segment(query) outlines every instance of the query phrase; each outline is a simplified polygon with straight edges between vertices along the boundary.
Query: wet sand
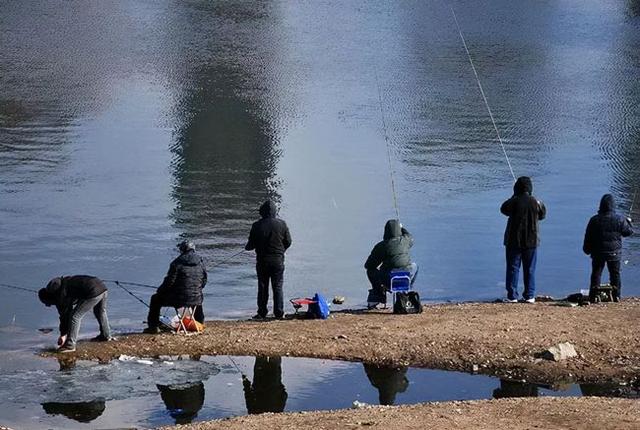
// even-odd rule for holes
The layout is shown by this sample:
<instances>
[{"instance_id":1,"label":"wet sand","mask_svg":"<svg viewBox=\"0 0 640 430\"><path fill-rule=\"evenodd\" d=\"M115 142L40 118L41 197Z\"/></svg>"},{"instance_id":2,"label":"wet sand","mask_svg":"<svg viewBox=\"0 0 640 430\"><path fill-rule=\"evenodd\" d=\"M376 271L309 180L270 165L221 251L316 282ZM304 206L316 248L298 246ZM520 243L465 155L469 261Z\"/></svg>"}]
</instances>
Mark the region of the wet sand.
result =
<instances>
[{"instance_id":1,"label":"wet sand","mask_svg":"<svg viewBox=\"0 0 640 430\"><path fill-rule=\"evenodd\" d=\"M309 357L465 371L548 384L571 382L633 382L640 374L640 336L636 333L640 322L640 298L629 298L621 302L570 308L551 303L521 304L499 304L477 303L426 306L424 313L417 315L394 315L387 311L345 311L333 313L329 320L237 321L209 321L205 333L191 336L169 334L155 335L132 334L120 336L118 342L102 343L80 342L76 353L66 354L69 360L80 359L109 360L123 354L141 356L178 355L256 355ZM537 358L538 353L559 342L572 342L579 356L558 363ZM57 355L46 351L44 355Z\"/></svg>"},{"instance_id":2,"label":"wet sand","mask_svg":"<svg viewBox=\"0 0 640 430\"><path fill-rule=\"evenodd\" d=\"M476 401L431 403L393 407L379 406L355 410L349 410L253 415L173 427L173 429L208 430L225 429L229 430L296 429L356 429L360 428L375 429L468 429L483 430L506 429L516 430L545 429L599 430L608 429L630 430L640 428L640 402L633 400L588 397L584 398L522 398Z\"/></svg>"}]
</instances>

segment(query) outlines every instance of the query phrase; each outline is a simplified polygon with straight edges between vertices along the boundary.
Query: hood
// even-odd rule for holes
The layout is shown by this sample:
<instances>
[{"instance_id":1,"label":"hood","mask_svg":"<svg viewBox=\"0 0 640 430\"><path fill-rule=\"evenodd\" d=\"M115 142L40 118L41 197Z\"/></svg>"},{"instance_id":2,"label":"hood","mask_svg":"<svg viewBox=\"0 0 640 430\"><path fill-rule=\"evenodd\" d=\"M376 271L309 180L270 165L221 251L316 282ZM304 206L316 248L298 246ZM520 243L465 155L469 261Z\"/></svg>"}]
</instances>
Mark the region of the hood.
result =
<instances>
[{"instance_id":1,"label":"hood","mask_svg":"<svg viewBox=\"0 0 640 430\"><path fill-rule=\"evenodd\" d=\"M518 178L514 185L513 189L515 195L520 195L526 193L532 194L533 190L532 182L530 178L525 176L523 176Z\"/></svg>"},{"instance_id":2,"label":"hood","mask_svg":"<svg viewBox=\"0 0 640 430\"><path fill-rule=\"evenodd\" d=\"M613 195L609 194L604 194L600 202L599 211L599 213L614 212L615 210L615 201Z\"/></svg>"},{"instance_id":3,"label":"hood","mask_svg":"<svg viewBox=\"0 0 640 430\"><path fill-rule=\"evenodd\" d=\"M180 264L188 266L196 266L200 264L201 260L194 250L190 250L184 253L183 253L179 256L177 260Z\"/></svg>"},{"instance_id":4,"label":"hood","mask_svg":"<svg viewBox=\"0 0 640 430\"><path fill-rule=\"evenodd\" d=\"M259 211L260 215L264 218L273 218L275 217L277 213L277 209L276 204L269 200L267 200L260 206Z\"/></svg>"},{"instance_id":5,"label":"hood","mask_svg":"<svg viewBox=\"0 0 640 430\"><path fill-rule=\"evenodd\" d=\"M402 231L400 223L398 220L393 219L387 221L385 225L383 239L386 240L396 237L400 237L402 235Z\"/></svg>"}]
</instances>

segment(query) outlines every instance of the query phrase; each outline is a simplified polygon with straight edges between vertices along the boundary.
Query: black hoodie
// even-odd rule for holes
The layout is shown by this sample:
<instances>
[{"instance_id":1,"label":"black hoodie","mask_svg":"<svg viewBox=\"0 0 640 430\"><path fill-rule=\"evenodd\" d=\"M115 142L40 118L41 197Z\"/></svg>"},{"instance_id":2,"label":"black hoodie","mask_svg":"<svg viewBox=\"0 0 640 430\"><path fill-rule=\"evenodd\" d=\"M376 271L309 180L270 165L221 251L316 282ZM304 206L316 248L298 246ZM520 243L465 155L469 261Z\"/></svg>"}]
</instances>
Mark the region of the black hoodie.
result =
<instances>
[{"instance_id":1,"label":"black hoodie","mask_svg":"<svg viewBox=\"0 0 640 430\"><path fill-rule=\"evenodd\" d=\"M514 186L514 195L509 199L503 203L500 210L505 215L509 217L504 236L504 245L508 247L521 248L535 248L540 244L538 220L543 220L546 216L546 207L532 195L533 187L530 177L519 177Z\"/></svg>"},{"instance_id":2,"label":"black hoodie","mask_svg":"<svg viewBox=\"0 0 640 430\"><path fill-rule=\"evenodd\" d=\"M605 194L601 200L598 214L592 217L589 222L586 229L583 247L583 251L588 255L598 258L604 258L608 260L619 260L622 247L622 237L630 236L633 233L631 224L629 220L623 216L615 213L615 202L612 194Z\"/></svg>"},{"instance_id":3,"label":"black hoodie","mask_svg":"<svg viewBox=\"0 0 640 430\"><path fill-rule=\"evenodd\" d=\"M277 210L276 205L270 201L266 201L261 206L259 210L262 219L253 223L245 249L248 250L255 250L258 262L284 263L284 258L285 252L291 245L291 238L289 230L286 224L283 220L276 218Z\"/></svg>"},{"instance_id":4,"label":"black hoodie","mask_svg":"<svg viewBox=\"0 0 640 430\"><path fill-rule=\"evenodd\" d=\"M375 245L365 263L364 267L368 270L376 269L381 265L380 271L388 271L395 269L407 268L411 263L411 259L409 254L409 250L413 245L414 240L409 232L401 226L398 220L390 220L385 224L383 240Z\"/></svg>"},{"instance_id":5,"label":"black hoodie","mask_svg":"<svg viewBox=\"0 0 640 430\"><path fill-rule=\"evenodd\" d=\"M203 261L199 255L193 250L189 250L172 261L168 272L162 284L158 289L158 293L166 297L176 305L201 305L203 300L203 295L202 290L207 282L207 272Z\"/></svg>"}]
</instances>

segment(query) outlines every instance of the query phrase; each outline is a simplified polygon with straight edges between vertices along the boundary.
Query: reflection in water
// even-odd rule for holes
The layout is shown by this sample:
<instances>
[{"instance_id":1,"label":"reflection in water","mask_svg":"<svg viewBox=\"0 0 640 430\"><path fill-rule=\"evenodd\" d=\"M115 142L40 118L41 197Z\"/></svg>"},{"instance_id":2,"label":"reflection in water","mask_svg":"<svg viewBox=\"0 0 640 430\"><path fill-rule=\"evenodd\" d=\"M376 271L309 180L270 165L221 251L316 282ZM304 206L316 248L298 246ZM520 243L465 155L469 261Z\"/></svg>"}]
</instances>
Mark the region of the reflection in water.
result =
<instances>
[{"instance_id":1,"label":"reflection in water","mask_svg":"<svg viewBox=\"0 0 640 430\"><path fill-rule=\"evenodd\" d=\"M612 384L580 384L580 390L584 396L616 397L627 398L633 398L640 399L640 389L628 385Z\"/></svg>"},{"instance_id":2,"label":"reflection in water","mask_svg":"<svg viewBox=\"0 0 640 430\"><path fill-rule=\"evenodd\" d=\"M364 368L366 375L373 386L378 389L379 395L379 403L382 405L393 405L397 394L405 392L408 387L409 383L408 379L406 375L408 367L394 367L378 366L364 363Z\"/></svg>"},{"instance_id":3,"label":"reflection in water","mask_svg":"<svg viewBox=\"0 0 640 430\"><path fill-rule=\"evenodd\" d=\"M269 412L277 413L284 411L288 395L282 381L281 357L256 357L254 366L253 379L251 383L243 374L243 386L247 410L248 414L257 414Z\"/></svg>"},{"instance_id":4,"label":"reflection in water","mask_svg":"<svg viewBox=\"0 0 640 430\"><path fill-rule=\"evenodd\" d=\"M68 418L79 422L86 423L90 422L102 415L105 410L105 401L102 397L95 400L87 402L50 402L42 403L42 406L45 412L50 415L62 415Z\"/></svg>"},{"instance_id":5,"label":"reflection in water","mask_svg":"<svg viewBox=\"0 0 640 430\"><path fill-rule=\"evenodd\" d=\"M504 379L500 379L500 387L495 389L493 392L493 397L497 399L501 398L518 397L538 397L539 394L537 385L523 382Z\"/></svg>"},{"instance_id":6,"label":"reflection in water","mask_svg":"<svg viewBox=\"0 0 640 430\"><path fill-rule=\"evenodd\" d=\"M201 381L193 383L174 385L163 385L157 384L162 399L171 417L175 419L175 424L187 424L192 422L204 404L205 390L203 382Z\"/></svg>"}]
</instances>

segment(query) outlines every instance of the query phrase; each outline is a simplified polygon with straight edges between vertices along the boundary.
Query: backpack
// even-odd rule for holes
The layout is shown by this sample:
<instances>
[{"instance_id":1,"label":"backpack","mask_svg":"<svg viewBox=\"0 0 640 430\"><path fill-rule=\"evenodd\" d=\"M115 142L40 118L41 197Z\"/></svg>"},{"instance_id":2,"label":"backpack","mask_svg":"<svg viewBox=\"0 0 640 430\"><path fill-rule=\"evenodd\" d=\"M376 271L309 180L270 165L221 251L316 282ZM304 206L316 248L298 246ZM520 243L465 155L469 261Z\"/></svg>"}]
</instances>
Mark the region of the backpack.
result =
<instances>
[{"instance_id":1,"label":"backpack","mask_svg":"<svg viewBox=\"0 0 640 430\"><path fill-rule=\"evenodd\" d=\"M420 295L415 291L411 291L404 293L402 292L396 293L396 296L393 308L393 314L407 314L422 313L423 309L422 305L420 301Z\"/></svg>"},{"instance_id":2,"label":"backpack","mask_svg":"<svg viewBox=\"0 0 640 430\"><path fill-rule=\"evenodd\" d=\"M320 293L316 293L312 300L316 303L311 303L308 307L307 316L311 318L327 319L330 313L328 302L326 300Z\"/></svg>"}]
</instances>

